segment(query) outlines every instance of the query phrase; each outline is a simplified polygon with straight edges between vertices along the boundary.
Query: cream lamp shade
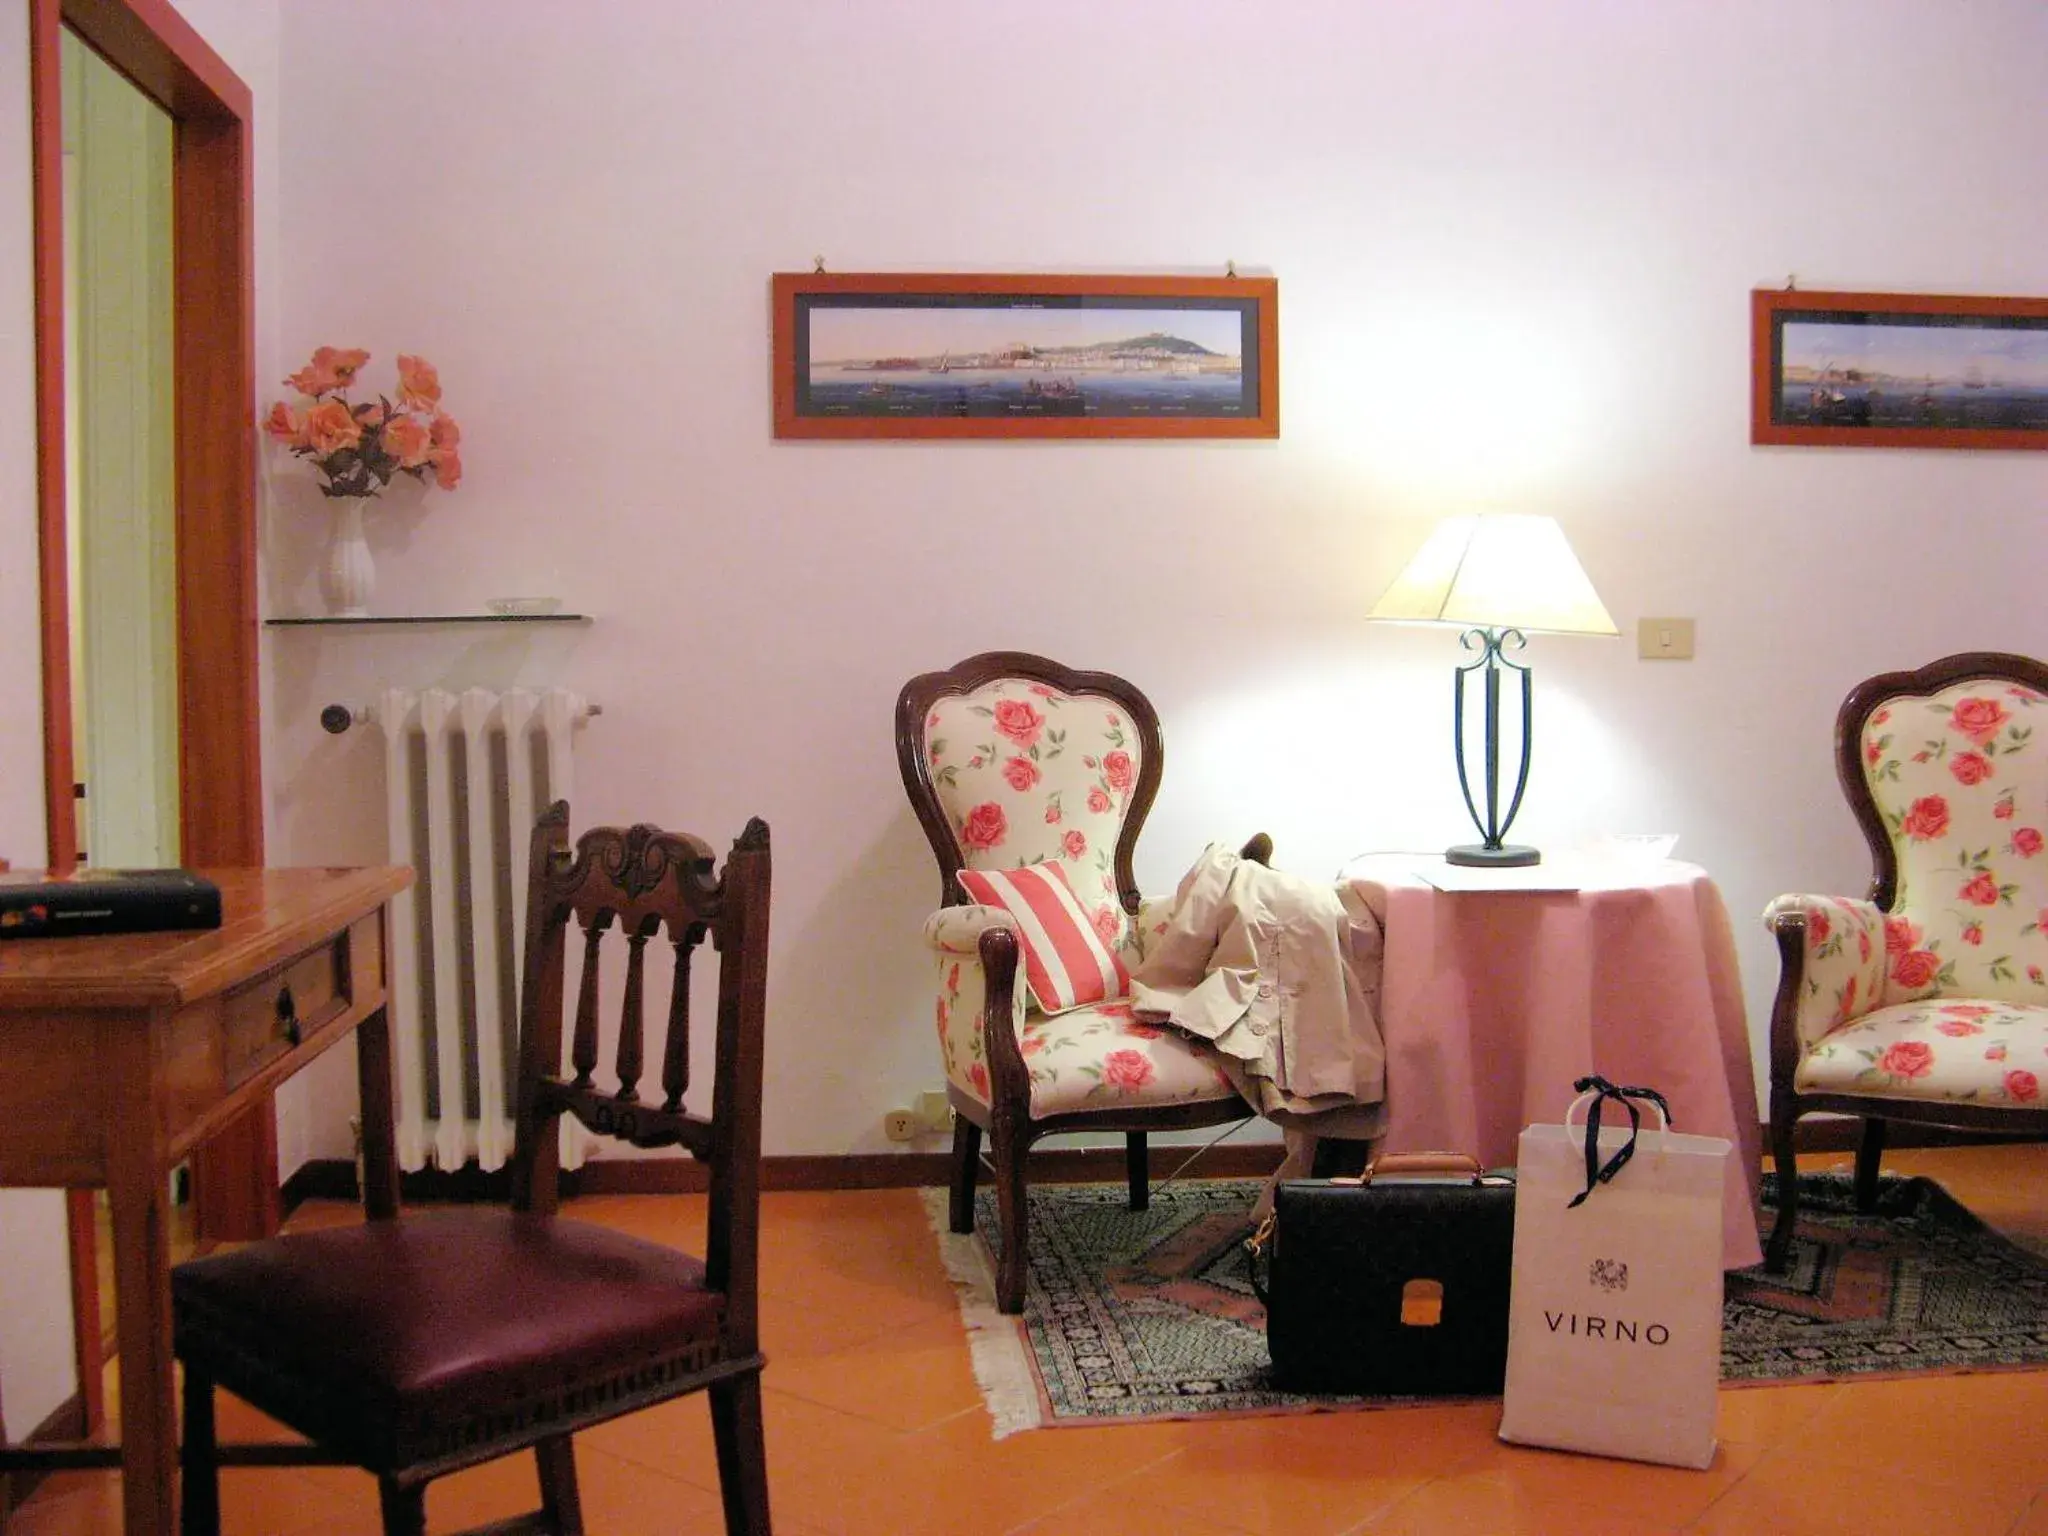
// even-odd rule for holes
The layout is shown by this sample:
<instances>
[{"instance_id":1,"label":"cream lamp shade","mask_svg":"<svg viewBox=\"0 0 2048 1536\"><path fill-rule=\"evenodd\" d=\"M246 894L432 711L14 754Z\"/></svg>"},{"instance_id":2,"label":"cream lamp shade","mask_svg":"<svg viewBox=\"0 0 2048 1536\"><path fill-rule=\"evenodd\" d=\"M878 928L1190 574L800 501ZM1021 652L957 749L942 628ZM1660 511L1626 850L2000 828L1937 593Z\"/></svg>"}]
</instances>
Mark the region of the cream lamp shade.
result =
<instances>
[{"instance_id":1,"label":"cream lamp shade","mask_svg":"<svg viewBox=\"0 0 2048 1536\"><path fill-rule=\"evenodd\" d=\"M1618 631L1554 518L1519 513L1453 517L1440 524L1367 615L1376 620L1442 623L1494 629L1618 636Z\"/></svg>"}]
</instances>

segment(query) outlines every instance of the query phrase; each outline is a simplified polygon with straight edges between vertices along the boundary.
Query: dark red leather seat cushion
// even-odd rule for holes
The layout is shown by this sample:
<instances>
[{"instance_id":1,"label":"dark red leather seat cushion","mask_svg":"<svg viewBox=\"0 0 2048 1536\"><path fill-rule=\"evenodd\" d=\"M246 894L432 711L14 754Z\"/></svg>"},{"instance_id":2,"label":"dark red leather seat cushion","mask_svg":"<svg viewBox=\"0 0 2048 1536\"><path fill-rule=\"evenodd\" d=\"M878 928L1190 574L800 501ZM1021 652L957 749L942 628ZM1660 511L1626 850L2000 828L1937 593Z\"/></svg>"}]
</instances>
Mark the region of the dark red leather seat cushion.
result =
<instances>
[{"instance_id":1,"label":"dark red leather seat cushion","mask_svg":"<svg viewBox=\"0 0 2048 1536\"><path fill-rule=\"evenodd\" d=\"M589 1224L477 1208L279 1237L180 1265L172 1273L181 1329L224 1330L292 1375L308 1376L357 1401L382 1403L409 1416L487 1403L519 1385L584 1376L670 1351L680 1342L715 1339L725 1310L722 1295L705 1290L703 1264L693 1257Z\"/></svg>"}]
</instances>

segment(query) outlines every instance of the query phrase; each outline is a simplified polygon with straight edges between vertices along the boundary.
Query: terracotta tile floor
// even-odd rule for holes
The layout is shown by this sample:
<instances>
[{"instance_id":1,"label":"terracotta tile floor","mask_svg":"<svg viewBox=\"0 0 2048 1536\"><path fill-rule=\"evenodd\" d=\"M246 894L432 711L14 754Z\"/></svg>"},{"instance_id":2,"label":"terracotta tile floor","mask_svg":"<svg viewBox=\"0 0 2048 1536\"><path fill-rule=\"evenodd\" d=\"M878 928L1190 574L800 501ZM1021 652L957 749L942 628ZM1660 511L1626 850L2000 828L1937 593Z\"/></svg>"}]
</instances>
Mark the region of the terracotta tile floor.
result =
<instances>
[{"instance_id":1,"label":"terracotta tile floor","mask_svg":"<svg viewBox=\"0 0 2048 1536\"><path fill-rule=\"evenodd\" d=\"M763 1262L768 1444L776 1528L787 1536L1015 1533L1126 1536L1334 1536L1701 1533L1817 1533L2048 1536L2048 1371L1724 1391L1719 1456L1709 1471L1693 1472L1503 1447L1494 1404L1028 1432L993 1443L917 1191L768 1195ZM595 1536L720 1530L709 1426L701 1397L604 1425L578 1441L590 1528ZM370 1480L351 1471L308 1469L225 1473L228 1530L270 1536L332 1536L377 1530ZM1901 1152L1887 1166L1937 1176L1984 1218L2017 1233L2048 1240L2048 1146ZM117 1490L111 1474L54 1476L9 1525L10 1536L117 1532ZM441 1481L429 1495L432 1530L443 1531L531 1507L531 1465L521 1457ZM687 1241L699 1208L690 1198L606 1197L577 1201L576 1214L658 1239ZM224 1433L258 1435L266 1427L224 1399ZM345 1207L303 1209L297 1224L350 1219Z\"/></svg>"}]
</instances>

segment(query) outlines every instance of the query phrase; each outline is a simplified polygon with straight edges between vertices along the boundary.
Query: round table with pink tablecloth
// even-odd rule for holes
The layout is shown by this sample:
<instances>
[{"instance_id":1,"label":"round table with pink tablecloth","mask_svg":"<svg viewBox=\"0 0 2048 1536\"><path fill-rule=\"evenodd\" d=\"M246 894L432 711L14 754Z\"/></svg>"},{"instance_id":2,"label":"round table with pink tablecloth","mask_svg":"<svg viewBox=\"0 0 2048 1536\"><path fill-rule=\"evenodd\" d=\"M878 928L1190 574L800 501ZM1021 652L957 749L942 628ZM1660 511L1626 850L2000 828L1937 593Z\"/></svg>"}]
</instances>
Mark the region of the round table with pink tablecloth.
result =
<instances>
[{"instance_id":1,"label":"round table with pink tablecloth","mask_svg":"<svg viewBox=\"0 0 2048 1536\"><path fill-rule=\"evenodd\" d=\"M1378 1013L1387 1051L1387 1152L1442 1150L1470 1153L1488 1167L1513 1164L1524 1125L1561 1122L1579 1077L1596 1073L1623 1085L1655 1087L1671 1104L1673 1130L1726 1138L1734 1147L1724 1205L1724 1265L1732 1269L1759 1263L1760 1120L1738 964L1725 907L1711 879L1697 866L1673 861L1629 863L1560 860L1532 869L1489 871L1455 868L1434 855L1376 854L1353 860L1338 877L1356 888L1385 931Z\"/></svg>"}]
</instances>

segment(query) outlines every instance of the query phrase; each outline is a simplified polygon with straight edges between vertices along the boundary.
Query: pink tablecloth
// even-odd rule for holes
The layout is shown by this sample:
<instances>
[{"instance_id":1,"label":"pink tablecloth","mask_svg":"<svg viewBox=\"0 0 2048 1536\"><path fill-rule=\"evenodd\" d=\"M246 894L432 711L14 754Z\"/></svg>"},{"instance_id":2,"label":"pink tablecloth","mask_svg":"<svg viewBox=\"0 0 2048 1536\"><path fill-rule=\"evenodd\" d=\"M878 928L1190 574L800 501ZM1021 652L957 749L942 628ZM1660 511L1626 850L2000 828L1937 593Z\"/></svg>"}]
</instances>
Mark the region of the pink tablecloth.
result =
<instances>
[{"instance_id":1,"label":"pink tablecloth","mask_svg":"<svg viewBox=\"0 0 2048 1536\"><path fill-rule=\"evenodd\" d=\"M1577 1078L1595 1072L1621 1084L1655 1087L1671 1102L1674 1130L1727 1138L1734 1146L1724 1207L1724 1262L1729 1269L1759 1263L1760 1122L1737 962L1724 904L1710 878L1696 866L1668 861L1625 870L1587 867L1578 891L1438 891L1417 872L1444 868L1440 861L1414 855L1375 855L1354 861L1344 872L1382 922L1386 938L1379 1015L1388 1053L1386 1151L1468 1151L1488 1167L1514 1163L1520 1130L1529 1123L1562 1121Z\"/></svg>"}]
</instances>

